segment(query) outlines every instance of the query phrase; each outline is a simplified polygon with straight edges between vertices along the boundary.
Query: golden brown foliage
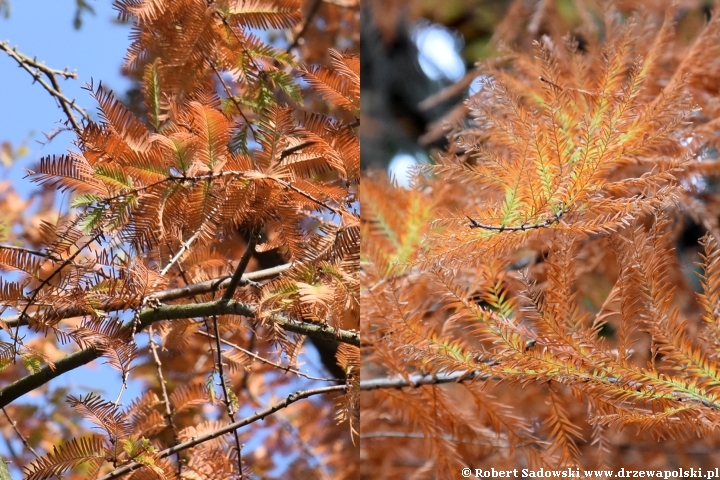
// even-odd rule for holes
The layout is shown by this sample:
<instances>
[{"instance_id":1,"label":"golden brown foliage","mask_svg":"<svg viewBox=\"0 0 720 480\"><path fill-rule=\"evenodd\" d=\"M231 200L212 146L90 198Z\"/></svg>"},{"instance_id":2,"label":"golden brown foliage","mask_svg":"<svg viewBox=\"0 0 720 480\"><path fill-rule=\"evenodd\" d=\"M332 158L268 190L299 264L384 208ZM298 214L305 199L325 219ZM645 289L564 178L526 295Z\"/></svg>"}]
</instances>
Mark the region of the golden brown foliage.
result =
<instances>
[{"instance_id":1,"label":"golden brown foliage","mask_svg":"<svg viewBox=\"0 0 720 480\"><path fill-rule=\"evenodd\" d=\"M533 21L546 26L572 24L547 2L537 2L534 12L526 12L518 0L498 28L496 38L512 39L513 48L477 67L482 87L450 119L450 147L417 175L410 191L399 188L375 171L365 178L362 216L361 297L362 313L362 469L367 478L457 478L461 468L660 468L681 465L708 468L717 466L712 450L719 440L718 309L718 211L715 199L717 88L708 78L717 73L720 44L720 11L714 10L710 22L688 43L680 34L679 18L702 13L658 2L645 8L593 8L586 2L574 3L572 31L562 38L551 28L529 28ZM693 270L675 248L689 216L710 232L702 239L702 295L692 292Z\"/></svg>"},{"instance_id":2,"label":"golden brown foliage","mask_svg":"<svg viewBox=\"0 0 720 480\"><path fill-rule=\"evenodd\" d=\"M359 354L359 220L356 197L359 185L359 144L356 133L359 98L359 58L352 50L334 51L335 37L346 33L331 21L322 44L313 18L334 19L357 21L357 4L319 6L294 0L214 1L119 0L115 3L121 18L135 23L125 69L142 90L143 106L126 106L102 85L87 87L98 104L100 122L84 121L74 152L44 157L29 175L46 191L72 192L71 213L41 226L39 239L0 248L0 267L18 274L0 279L0 303L7 314L1 318L0 359L3 378L0 403L18 428L2 427L5 436L20 435L28 448L13 459L28 478L42 479L72 472L87 478L237 478L281 472L290 478L349 478L355 475ZM99 358L117 371L118 392L72 394L47 386L48 381ZM300 370L309 347L306 336L317 342L340 343L336 359L345 378L323 378ZM36 422L25 396L38 387L50 397L54 419ZM265 29L287 29L286 49L270 45ZM128 383L147 392L124 407L120 400ZM77 425L62 428L64 416ZM308 49L309 44L322 45L322 51Z\"/></svg>"}]
</instances>

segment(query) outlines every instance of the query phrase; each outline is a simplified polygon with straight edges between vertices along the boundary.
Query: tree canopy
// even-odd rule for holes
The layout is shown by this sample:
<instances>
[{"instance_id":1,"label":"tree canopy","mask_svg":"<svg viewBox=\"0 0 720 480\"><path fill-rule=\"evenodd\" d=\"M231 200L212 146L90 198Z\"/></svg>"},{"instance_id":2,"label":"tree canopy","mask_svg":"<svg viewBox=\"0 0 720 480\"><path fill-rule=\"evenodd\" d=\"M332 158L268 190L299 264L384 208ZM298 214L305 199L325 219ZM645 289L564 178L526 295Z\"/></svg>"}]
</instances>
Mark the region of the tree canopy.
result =
<instances>
[{"instance_id":1,"label":"tree canopy","mask_svg":"<svg viewBox=\"0 0 720 480\"><path fill-rule=\"evenodd\" d=\"M359 108L358 3L286 0L156 1L117 0L119 19L134 24L122 71L136 86L124 100L98 81L85 87L98 106L98 122L63 94L57 80L63 74L4 44L2 49L31 74L57 102L76 138L73 150L46 155L27 173L52 211L29 229L20 208L8 211L0 247L1 363L0 405L4 413L3 435L10 440L4 461L32 480L73 473L84 478L247 478L252 475L292 478L352 478L357 470L359 339L359 143L357 134ZM48 382L94 361L111 366L118 391L69 392ZM327 367L308 372L304 362L320 357ZM62 209L57 191L69 193L70 205ZM125 390L130 385L143 394L129 399ZM41 395L42 408L30 397Z\"/></svg>"}]
</instances>

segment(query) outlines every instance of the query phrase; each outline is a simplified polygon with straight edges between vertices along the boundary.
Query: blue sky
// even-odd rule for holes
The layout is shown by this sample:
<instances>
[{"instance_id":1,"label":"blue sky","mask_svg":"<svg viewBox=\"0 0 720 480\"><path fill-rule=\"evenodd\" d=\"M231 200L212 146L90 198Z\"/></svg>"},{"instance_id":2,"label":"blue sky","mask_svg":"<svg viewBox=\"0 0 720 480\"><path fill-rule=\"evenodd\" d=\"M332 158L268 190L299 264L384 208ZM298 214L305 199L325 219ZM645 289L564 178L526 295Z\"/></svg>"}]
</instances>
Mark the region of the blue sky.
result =
<instances>
[{"instance_id":1,"label":"blue sky","mask_svg":"<svg viewBox=\"0 0 720 480\"><path fill-rule=\"evenodd\" d=\"M78 80L61 80L60 85L68 98L73 98L92 115L97 114L94 101L82 87L92 79L96 86L99 81L122 95L130 83L120 75L120 68L129 42L128 37L130 26L116 23L117 12L112 8L112 0L87 0L97 14L84 14L82 27L78 31L72 26L77 0L10 0L11 12L9 18L0 17L0 41L8 41L21 52L57 69L77 70ZM52 142L43 146L35 141L45 141L44 135L58 128L65 117L53 98L38 84L32 84L32 77L4 52L0 52L0 142L8 141L15 147L31 135L28 145L31 152L9 171L4 171L1 177L18 180L16 187L20 192L27 191L27 180L20 182L24 172L22 167L29 167L45 155L65 153L71 145L73 134L69 132L60 133Z\"/></svg>"}]
</instances>

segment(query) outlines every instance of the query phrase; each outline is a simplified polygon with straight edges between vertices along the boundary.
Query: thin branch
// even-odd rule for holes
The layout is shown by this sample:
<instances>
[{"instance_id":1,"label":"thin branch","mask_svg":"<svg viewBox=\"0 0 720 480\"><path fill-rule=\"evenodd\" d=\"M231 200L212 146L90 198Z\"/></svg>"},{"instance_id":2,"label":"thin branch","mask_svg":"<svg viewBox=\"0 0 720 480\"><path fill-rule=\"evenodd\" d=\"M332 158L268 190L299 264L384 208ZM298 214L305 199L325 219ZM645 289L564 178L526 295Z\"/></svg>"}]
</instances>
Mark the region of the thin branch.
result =
<instances>
[{"instance_id":1,"label":"thin branch","mask_svg":"<svg viewBox=\"0 0 720 480\"><path fill-rule=\"evenodd\" d=\"M279 160L281 161L288 157L288 156L316 143L317 142L311 141L306 141L291 147L286 148L281 152Z\"/></svg>"},{"instance_id":2,"label":"thin branch","mask_svg":"<svg viewBox=\"0 0 720 480\"><path fill-rule=\"evenodd\" d=\"M235 411L228 392L228 386L226 381L222 356L222 349L220 343L219 323L218 322L217 315L213 315L213 321L215 345L215 349L217 353L217 365L221 388L223 392L223 398L227 411L227 413L231 423L235 423L235 419L234 415ZM243 476L242 469L241 445L237 430L232 431L238 456L238 469L241 480ZM250 251L249 246L246 252Z\"/></svg>"},{"instance_id":3,"label":"thin branch","mask_svg":"<svg viewBox=\"0 0 720 480\"><path fill-rule=\"evenodd\" d=\"M344 385L337 385L302 391L296 391L283 400L274 404L267 408L250 416L228 425L222 428L204 435L195 437L190 440L170 448L158 452L156 458L165 458L179 452L203 443L265 418L280 410L281 410L298 401L312 396L336 392L343 392L348 388ZM143 464L134 462L117 469L100 478L99 480L110 480L118 478L143 466Z\"/></svg>"},{"instance_id":4,"label":"thin branch","mask_svg":"<svg viewBox=\"0 0 720 480\"><path fill-rule=\"evenodd\" d=\"M40 456L29 443L27 439L19 430L17 426L17 422L11 419L5 408L3 406L2 410L7 420L10 424L24 445L36 458L40 458Z\"/></svg>"},{"instance_id":5,"label":"thin branch","mask_svg":"<svg viewBox=\"0 0 720 480\"><path fill-rule=\"evenodd\" d=\"M208 60L209 64L213 70L221 84L228 98L232 101L239 113L245 121L245 125L249 128L254 137L255 133L251 123L243 111L241 106L235 97L230 90L228 86L225 82L215 64L213 61Z\"/></svg>"},{"instance_id":6,"label":"thin branch","mask_svg":"<svg viewBox=\"0 0 720 480\"><path fill-rule=\"evenodd\" d=\"M189 249L192 244L200 235L202 231L202 224L195 233L186 241L182 243L181 247L175 255L170 261L162 270L160 273L160 276L165 276L175 263L181 259L185 252Z\"/></svg>"},{"instance_id":7,"label":"thin branch","mask_svg":"<svg viewBox=\"0 0 720 480\"><path fill-rule=\"evenodd\" d=\"M492 441L462 440L450 435L443 435L439 437L449 442L469 444L480 445L496 448L520 448L539 443L536 441L520 442L511 447L505 438ZM360 440L365 440L373 438L404 438L430 440L437 437L429 437L423 433L415 432L381 431L364 433L360 435Z\"/></svg>"},{"instance_id":8,"label":"thin branch","mask_svg":"<svg viewBox=\"0 0 720 480\"><path fill-rule=\"evenodd\" d=\"M360 381L360 390L366 391L380 389L400 389L408 387L416 388L420 386L429 385L435 385L447 383L455 383L471 381L476 379L487 380L492 376L478 370L474 371L457 372L450 374L422 375L418 374L414 375L410 375L407 379L402 377L392 378L383 378Z\"/></svg>"},{"instance_id":9,"label":"thin branch","mask_svg":"<svg viewBox=\"0 0 720 480\"><path fill-rule=\"evenodd\" d=\"M347 124L342 125L341 127L344 128L352 128L359 127L360 125L360 119L361 118L357 117L353 121Z\"/></svg>"},{"instance_id":10,"label":"thin branch","mask_svg":"<svg viewBox=\"0 0 720 480\"><path fill-rule=\"evenodd\" d=\"M103 199L102 204L109 205L112 201L120 199L146 191L153 187L169 182L196 182L205 180L209 181L225 177L234 177L256 179L259 177L253 176L248 176L248 172L231 170L214 173L202 174L194 176L178 175L170 175L158 181ZM310 194L284 180L272 176L260 177L273 181L296 192L315 203L331 211L337 215L341 216L341 212L322 201L317 199ZM281 152L281 158L312 144L314 142L304 142L295 146L289 147ZM197 235L197 231L183 246L188 245L194 241ZM29 176L36 172L29 171ZM183 250L177 254L182 256Z\"/></svg>"},{"instance_id":11,"label":"thin branch","mask_svg":"<svg viewBox=\"0 0 720 480\"><path fill-rule=\"evenodd\" d=\"M273 177L268 177L269 179L274 181L294 191L304 197L334 213L339 216L342 216L340 212L336 209L317 199L308 193L283 180Z\"/></svg>"},{"instance_id":12,"label":"thin branch","mask_svg":"<svg viewBox=\"0 0 720 480\"><path fill-rule=\"evenodd\" d=\"M156 292L152 296L159 301L164 302L217 291L226 287L230 280L231 276L224 276L198 283ZM256 281L272 278L280 274L290 268L291 264L287 263L276 267L248 273L243 275L240 282L241 286L247 285L259 288L263 286ZM26 314L9 316L0 318L5 323L11 328L18 326L27 326L30 320L39 321L39 316L30 317ZM85 315L90 312L83 308L68 308L53 313L55 317L62 319ZM102 306L102 310L109 312L128 308L127 304L120 302L108 302Z\"/></svg>"},{"instance_id":13,"label":"thin branch","mask_svg":"<svg viewBox=\"0 0 720 480\"><path fill-rule=\"evenodd\" d=\"M149 338L149 346L156 366L158 381L161 387L162 401L165 408L165 418L168 425L170 427L173 438L173 445L177 445L179 443L179 439L176 427L173 420L173 412L167 391L166 384L162 370L162 364L157 351L157 344L154 337L154 330L151 325L148 332ZM182 464L180 454L177 452L176 459L178 476L180 476L182 472Z\"/></svg>"},{"instance_id":14,"label":"thin branch","mask_svg":"<svg viewBox=\"0 0 720 480\"><path fill-rule=\"evenodd\" d=\"M517 226L491 225L480 223L475 220L468 215L465 216L470 220L470 228L478 228L502 232L503 231L525 231L535 229L548 227L553 224L558 223L563 215L568 212L564 210L549 219L539 223L533 224L525 224Z\"/></svg>"},{"instance_id":15,"label":"thin branch","mask_svg":"<svg viewBox=\"0 0 720 480\"><path fill-rule=\"evenodd\" d=\"M160 183L168 181L189 181L210 180L221 177L232 176L247 177L246 172L234 171L223 171L223 172L204 174L191 177L171 175L155 183ZM302 196L340 216L342 214L335 208L330 206L308 193L286 181L272 176L266 178L294 191ZM281 152L281 158L285 150L292 153L298 150L302 147L310 146L311 142L305 142L296 146L290 147ZM140 190L136 188L133 193Z\"/></svg>"},{"instance_id":16,"label":"thin branch","mask_svg":"<svg viewBox=\"0 0 720 480\"><path fill-rule=\"evenodd\" d=\"M222 297L224 300L228 300L232 299L250 260L254 252L257 239L256 233L253 229L250 234L250 238L245 251L239 262L234 274L229 283Z\"/></svg>"},{"instance_id":17,"label":"thin branch","mask_svg":"<svg viewBox=\"0 0 720 480\"><path fill-rule=\"evenodd\" d=\"M74 130L77 134L81 134L83 130L72 112L73 109L89 122L90 118L86 111L75 104L75 100L68 99L63 93L57 81L57 76L61 76L65 78L78 78L74 72L63 71L51 68L21 53L15 48L9 48L9 42L0 42L0 50L4 51L12 58L39 83L56 99L72 125ZM50 84L41 78L41 74L45 74L50 81Z\"/></svg>"},{"instance_id":18,"label":"thin branch","mask_svg":"<svg viewBox=\"0 0 720 480\"><path fill-rule=\"evenodd\" d=\"M160 301L169 301L192 296L197 294L212 293L226 287L232 278L228 275L197 283L171 289L163 290L152 295ZM246 285L261 288L262 286L258 281L265 280L276 277L291 267L291 263L287 263L274 267L244 274L241 279L239 285L244 286Z\"/></svg>"},{"instance_id":19,"label":"thin branch","mask_svg":"<svg viewBox=\"0 0 720 480\"><path fill-rule=\"evenodd\" d=\"M281 365L252 352L224 339L220 339L220 342L225 345L234 349L238 350L260 362L274 367L285 372L293 373L293 374L304 377L310 380L332 382L337 382L337 378L330 378L316 377L292 368L288 366ZM202 331L197 331L196 334L215 338L211 335Z\"/></svg>"},{"instance_id":20,"label":"thin branch","mask_svg":"<svg viewBox=\"0 0 720 480\"><path fill-rule=\"evenodd\" d=\"M295 438L295 440L306 456L307 461L309 464L311 458L315 464L315 472L324 480L330 480L328 474L325 470L325 465L317 458L318 456L313 450L311 445L301 436L296 428L288 421L281 417L272 417L268 419L268 423L275 422L279 425ZM250 400L256 405L260 407L264 405L252 390L248 388L247 393Z\"/></svg>"},{"instance_id":21,"label":"thin branch","mask_svg":"<svg viewBox=\"0 0 720 480\"><path fill-rule=\"evenodd\" d=\"M137 325L133 318L124 324L123 331L132 331L135 327L139 331L157 321L202 317L227 314L243 315L249 317L255 317L258 308L246 303L231 301L219 300L202 304L176 305L166 305L152 309L147 309L140 313ZM69 355L54 363L53 369L48 364L37 372L17 380L0 391L0 409L20 397L69 371L86 364L102 355L94 348L88 348ZM272 321L285 330L313 337L334 340L359 346L360 342L360 334L355 331L336 329L326 324L306 322L290 318L280 314L276 314L267 319ZM122 332L117 335L122 337Z\"/></svg>"}]
</instances>

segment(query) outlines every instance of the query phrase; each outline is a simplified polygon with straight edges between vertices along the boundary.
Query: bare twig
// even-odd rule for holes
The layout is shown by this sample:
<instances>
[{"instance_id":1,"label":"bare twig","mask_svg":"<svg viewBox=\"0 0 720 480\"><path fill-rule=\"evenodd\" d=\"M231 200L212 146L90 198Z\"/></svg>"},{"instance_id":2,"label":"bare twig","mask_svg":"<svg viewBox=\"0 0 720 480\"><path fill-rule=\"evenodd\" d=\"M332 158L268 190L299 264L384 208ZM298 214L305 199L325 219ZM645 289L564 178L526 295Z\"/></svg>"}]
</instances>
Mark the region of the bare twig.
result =
<instances>
[{"instance_id":1,"label":"bare twig","mask_svg":"<svg viewBox=\"0 0 720 480\"><path fill-rule=\"evenodd\" d=\"M274 404L259 412L207 434L195 437L190 440L159 452L156 458L165 458L179 452L203 443L265 418L280 410L281 410L298 401L312 396L336 392L343 392L348 388L344 385L337 385L302 391L296 391L283 400ZM109 473L99 480L110 480L118 478L143 466L141 463L132 462Z\"/></svg>"},{"instance_id":2,"label":"bare twig","mask_svg":"<svg viewBox=\"0 0 720 480\"><path fill-rule=\"evenodd\" d=\"M169 398L167 391L166 384L162 370L162 364L157 351L157 344L154 337L154 330L152 326L150 326L148 331L149 339L149 346L156 366L158 381L161 387L162 401L165 408L165 413L164 415L167 423L171 430L173 437L173 445L177 445L179 443L179 439L176 427L173 418L173 413ZM176 455L177 471L179 477L182 472L182 465L179 451Z\"/></svg>"},{"instance_id":3,"label":"bare twig","mask_svg":"<svg viewBox=\"0 0 720 480\"><path fill-rule=\"evenodd\" d=\"M288 157L288 156L305 148L313 145L317 142L311 141L306 141L291 147L286 148L281 152L279 160L283 160Z\"/></svg>"},{"instance_id":4,"label":"bare twig","mask_svg":"<svg viewBox=\"0 0 720 480\"><path fill-rule=\"evenodd\" d=\"M202 231L202 225L188 240L182 243L181 247L175 255L170 261L162 270L160 273L161 276L165 276L175 263L179 261L192 244L200 235Z\"/></svg>"},{"instance_id":5,"label":"bare twig","mask_svg":"<svg viewBox=\"0 0 720 480\"><path fill-rule=\"evenodd\" d=\"M10 424L24 445L36 458L40 458L40 456L29 443L27 439L19 430L17 426L17 422L11 419L5 408L3 406L2 410L7 420Z\"/></svg>"},{"instance_id":6,"label":"bare twig","mask_svg":"<svg viewBox=\"0 0 720 480\"><path fill-rule=\"evenodd\" d=\"M311 458L317 466L315 473L319 475L318 480L330 480L322 462L318 459L316 454L306 440L301 436L296 428L292 424L282 417L270 417L268 422L276 422L284 429L295 438L295 440L306 456L306 460L310 463ZM254 394L252 390L248 389L247 394L250 400L255 404L259 406L263 406L263 404L256 394Z\"/></svg>"},{"instance_id":7,"label":"bare twig","mask_svg":"<svg viewBox=\"0 0 720 480\"><path fill-rule=\"evenodd\" d=\"M392 378L383 378L360 381L360 390L393 389L400 389L408 387L417 387L427 385L435 385L447 383L456 383L476 380L474 379L486 380L492 376L484 372L478 371L467 371L463 372L457 372L450 374L422 375L410 375L407 379L402 377Z\"/></svg>"},{"instance_id":8,"label":"bare twig","mask_svg":"<svg viewBox=\"0 0 720 480\"><path fill-rule=\"evenodd\" d=\"M19 64L19 66L25 70L55 98L64 112L72 126L74 131L78 134L82 134L82 128L72 112L74 110L81 115L83 119L89 122L90 118L86 111L75 104L75 100L68 99L63 93L57 80L57 76L61 76L65 78L77 78L76 73L62 70L53 69L23 54L16 49L9 47L9 42L0 42L0 50L4 51ZM50 83L41 78L42 73L47 77Z\"/></svg>"},{"instance_id":9,"label":"bare twig","mask_svg":"<svg viewBox=\"0 0 720 480\"><path fill-rule=\"evenodd\" d=\"M227 383L225 376L224 367L222 356L222 351L220 343L219 325L217 315L213 315L213 324L214 330L215 348L217 355L217 365L221 388L223 392L223 398L231 424L235 422L235 410L229 395ZM242 469L241 448L239 436L237 430L233 430L233 434L238 458L238 469L241 480L243 476ZM246 252L250 251L250 247Z\"/></svg>"}]
</instances>

